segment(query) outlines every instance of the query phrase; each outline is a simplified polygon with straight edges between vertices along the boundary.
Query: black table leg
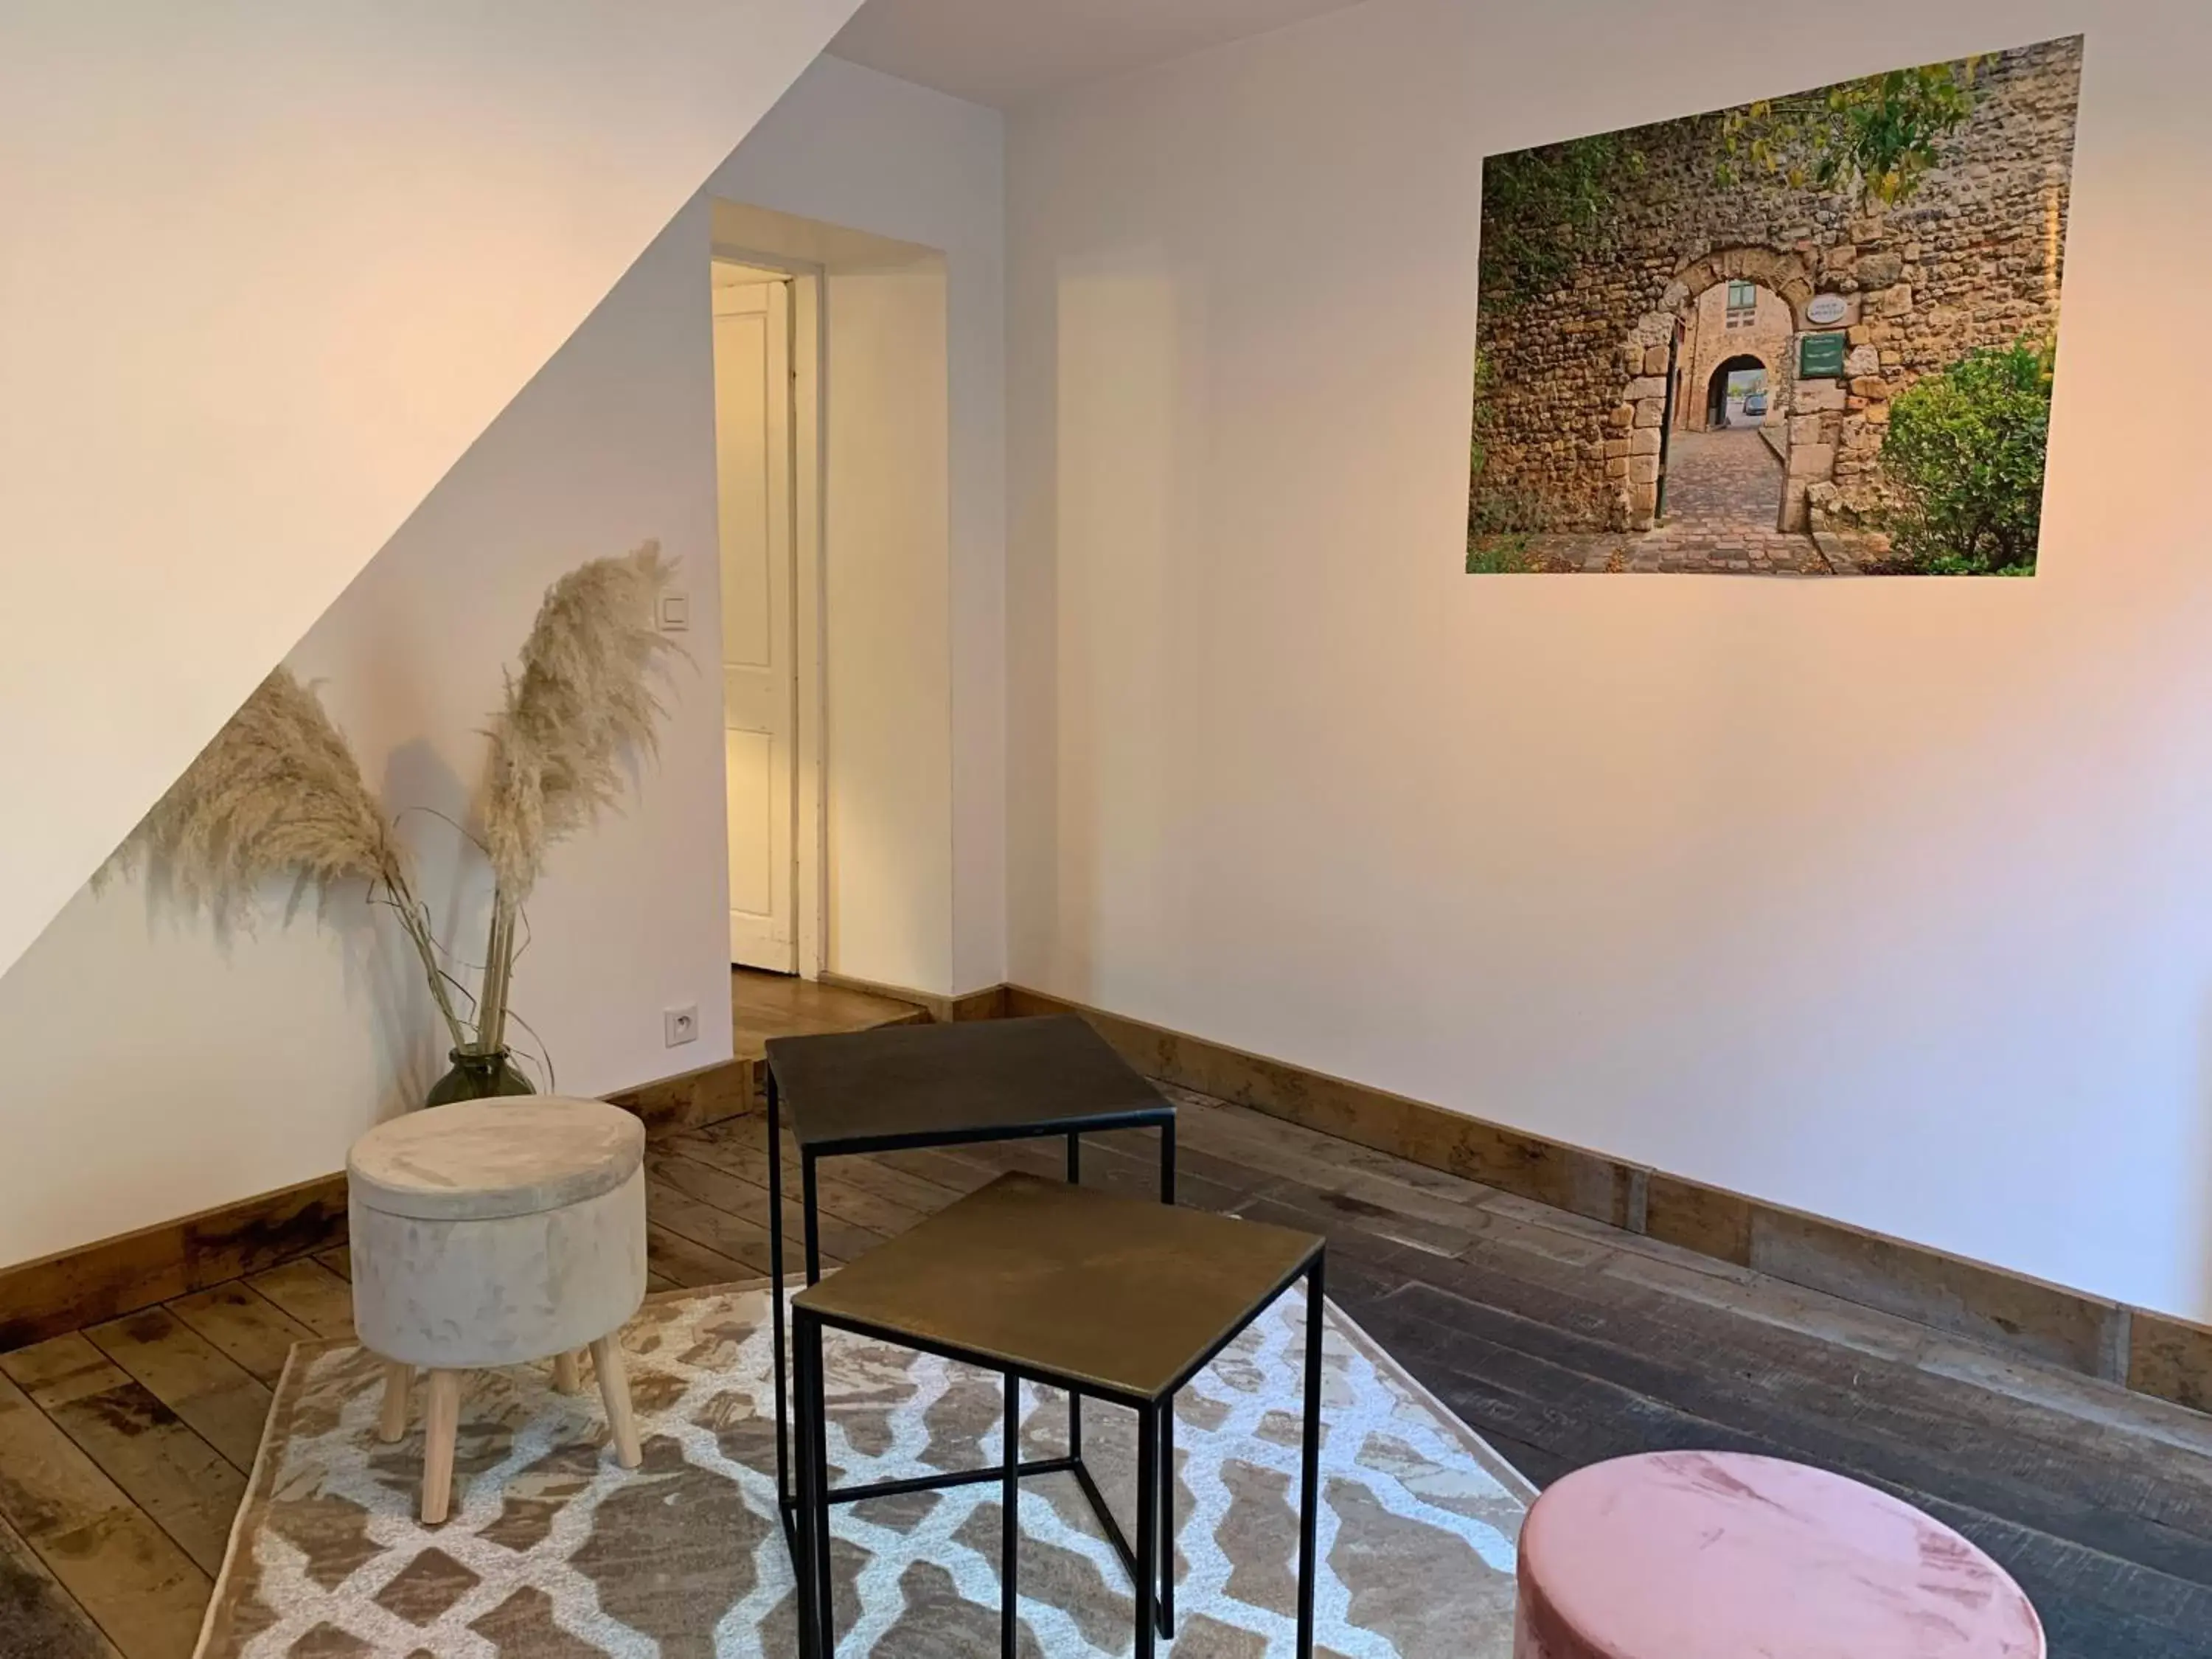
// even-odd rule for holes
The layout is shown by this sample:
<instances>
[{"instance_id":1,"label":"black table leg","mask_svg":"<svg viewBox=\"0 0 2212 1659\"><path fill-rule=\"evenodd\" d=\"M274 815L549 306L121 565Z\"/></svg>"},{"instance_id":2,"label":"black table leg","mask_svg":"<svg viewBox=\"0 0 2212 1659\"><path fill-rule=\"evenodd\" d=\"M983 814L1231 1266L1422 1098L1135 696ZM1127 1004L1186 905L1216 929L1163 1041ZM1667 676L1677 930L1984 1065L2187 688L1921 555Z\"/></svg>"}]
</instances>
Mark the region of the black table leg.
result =
<instances>
[{"instance_id":1,"label":"black table leg","mask_svg":"<svg viewBox=\"0 0 2212 1659\"><path fill-rule=\"evenodd\" d=\"M1160 1407L1159 1496L1162 1520L1160 1547L1160 1583L1158 1620L1159 1634L1163 1640L1171 1639L1174 1632L1174 1604L1176 1562L1176 1532L1175 1523L1175 1395L1170 1395Z\"/></svg>"},{"instance_id":2,"label":"black table leg","mask_svg":"<svg viewBox=\"0 0 2212 1659\"><path fill-rule=\"evenodd\" d=\"M1018 1567L1019 1530L1019 1439L1020 1384L1018 1374L1010 1371L1006 1374L1003 1443L1001 1585L1001 1659L1016 1659L1018 1621Z\"/></svg>"},{"instance_id":3,"label":"black table leg","mask_svg":"<svg viewBox=\"0 0 2212 1659\"><path fill-rule=\"evenodd\" d=\"M1324 1315L1324 1252L1316 1252L1307 1276L1308 1297L1302 1455L1297 1659L1311 1659L1315 1644L1315 1577L1316 1566L1318 1506L1321 1496L1319 1467Z\"/></svg>"},{"instance_id":4,"label":"black table leg","mask_svg":"<svg viewBox=\"0 0 2212 1659\"><path fill-rule=\"evenodd\" d=\"M1158 1406L1148 1406L1139 1408L1138 1483L1135 1553L1137 1571L1133 1575L1135 1606L1135 1659L1154 1659L1158 1616L1154 1591L1158 1578L1159 1530Z\"/></svg>"},{"instance_id":5,"label":"black table leg","mask_svg":"<svg viewBox=\"0 0 2212 1659\"><path fill-rule=\"evenodd\" d=\"M818 1282L821 1276L816 1158L812 1152L802 1146L800 1150L805 1280L810 1286Z\"/></svg>"},{"instance_id":6,"label":"black table leg","mask_svg":"<svg viewBox=\"0 0 2212 1659\"><path fill-rule=\"evenodd\" d=\"M799 1525L785 1535L792 1545L792 1571L795 1571L791 1598L799 1610L799 1659L810 1659L819 1648L814 1638L814 1506L817 1503L817 1488L814 1485L814 1419L809 1404L815 1394L807 1369L807 1345L802 1341L796 1346L794 1388L799 1408ZM801 1313L801 1329L805 1329L805 1317Z\"/></svg>"},{"instance_id":7,"label":"black table leg","mask_svg":"<svg viewBox=\"0 0 2212 1659\"><path fill-rule=\"evenodd\" d=\"M1071 1390L1069 1395L1068 1444L1070 1456L1080 1458L1082 1451L1081 1395ZM1066 1182L1072 1185L1079 1185L1081 1179L1081 1137L1079 1133L1071 1132L1066 1138Z\"/></svg>"},{"instance_id":8,"label":"black table leg","mask_svg":"<svg viewBox=\"0 0 2212 1659\"><path fill-rule=\"evenodd\" d=\"M1164 1569L1160 1605L1160 1629L1163 1638L1172 1638L1176 1528L1176 1483L1173 1462L1173 1429L1174 1401L1171 1395L1166 1403L1163 1419L1164 1469L1161 1489L1162 1520L1164 1536ZM1159 1170L1161 1203L1171 1206L1176 1202L1176 1120L1172 1114L1160 1127Z\"/></svg>"},{"instance_id":9,"label":"black table leg","mask_svg":"<svg viewBox=\"0 0 2212 1659\"><path fill-rule=\"evenodd\" d=\"M806 1474L812 1486L812 1498L800 1520L809 1539L807 1554L813 1581L813 1618L819 1659L834 1659L836 1635L831 1562L826 1425L826 1380L823 1358L823 1328L818 1320L801 1313L796 1328L808 1375L806 1395Z\"/></svg>"},{"instance_id":10,"label":"black table leg","mask_svg":"<svg viewBox=\"0 0 2212 1659\"><path fill-rule=\"evenodd\" d=\"M786 1319L783 1283L784 1265L781 1223L781 1184L779 1091L773 1071L769 1069L766 1081L769 1165L769 1218L773 1338L774 1394L775 1420L775 1468L780 1524L791 1487L788 1477Z\"/></svg>"},{"instance_id":11,"label":"black table leg","mask_svg":"<svg viewBox=\"0 0 2212 1659\"><path fill-rule=\"evenodd\" d=\"M835 1650L835 1627L828 1560L830 1510L826 1457L826 1383L822 1370L822 1338L820 1323L811 1321L812 1397L815 1421L807 1455L817 1483L815 1506L819 1520L802 1513L801 1528L814 1526L813 1546L820 1644L817 1650L823 1659L830 1659ZM800 1148L805 1261L807 1285L813 1285L820 1278L816 1159L811 1151ZM769 1218L773 1237L781 1238L780 1204ZM773 1153L780 1164L780 1146Z\"/></svg>"}]
</instances>

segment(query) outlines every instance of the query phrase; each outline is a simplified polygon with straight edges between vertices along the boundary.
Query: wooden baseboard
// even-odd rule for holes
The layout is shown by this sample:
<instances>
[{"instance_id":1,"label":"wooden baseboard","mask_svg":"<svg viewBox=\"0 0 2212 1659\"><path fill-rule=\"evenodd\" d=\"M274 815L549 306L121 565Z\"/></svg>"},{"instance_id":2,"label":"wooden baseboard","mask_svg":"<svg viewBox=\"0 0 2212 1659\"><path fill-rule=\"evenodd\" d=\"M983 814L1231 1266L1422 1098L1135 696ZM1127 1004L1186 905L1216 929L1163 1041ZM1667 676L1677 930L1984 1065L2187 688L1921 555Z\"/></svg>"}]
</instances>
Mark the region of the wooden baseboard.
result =
<instances>
[{"instance_id":1,"label":"wooden baseboard","mask_svg":"<svg viewBox=\"0 0 2212 1659\"><path fill-rule=\"evenodd\" d=\"M343 1173L323 1177L0 1270L0 1351L9 1350L211 1286L346 1241L347 1189Z\"/></svg>"},{"instance_id":2,"label":"wooden baseboard","mask_svg":"<svg viewBox=\"0 0 2212 1659\"><path fill-rule=\"evenodd\" d=\"M2212 1412L2212 1328L1686 1179L1662 1171L1018 987L1002 986L944 1001L943 1018L971 1019L1078 1012L1144 1073L1690 1250L2201 1411ZM345 1181L340 1173L0 1270L0 1352L242 1276L345 1239ZM759 1062L734 1060L609 1097L647 1120L649 1133L672 1133L756 1109Z\"/></svg>"},{"instance_id":3,"label":"wooden baseboard","mask_svg":"<svg viewBox=\"0 0 2212 1659\"><path fill-rule=\"evenodd\" d=\"M1005 1017L1008 987L1002 983L959 995L944 995L825 971L818 976L821 983L916 1006L927 1011L933 1023L956 1023Z\"/></svg>"},{"instance_id":4,"label":"wooden baseboard","mask_svg":"<svg viewBox=\"0 0 2212 1659\"><path fill-rule=\"evenodd\" d=\"M738 1058L605 1096L609 1102L635 1113L644 1120L649 1137L672 1134L762 1109L762 1061Z\"/></svg>"},{"instance_id":5,"label":"wooden baseboard","mask_svg":"<svg viewBox=\"0 0 2212 1659\"><path fill-rule=\"evenodd\" d=\"M1002 984L962 994L951 1000L949 1017L951 1021L958 1022L1007 1018L1010 1013L1009 1000L1011 987Z\"/></svg>"},{"instance_id":6,"label":"wooden baseboard","mask_svg":"<svg viewBox=\"0 0 2212 1659\"><path fill-rule=\"evenodd\" d=\"M1365 1146L1788 1281L2202 1411L2212 1411L2212 1328L1698 1182L1621 1159L1015 986L1004 998L1009 1014L1078 1012L1145 1073Z\"/></svg>"},{"instance_id":7,"label":"wooden baseboard","mask_svg":"<svg viewBox=\"0 0 2212 1659\"><path fill-rule=\"evenodd\" d=\"M0 1270L0 1352L82 1328L277 1265L281 1261L346 1243L347 1182L342 1171ZM607 1097L645 1120L649 1135L658 1138L754 1110L758 1098L759 1061L732 1060Z\"/></svg>"},{"instance_id":8,"label":"wooden baseboard","mask_svg":"<svg viewBox=\"0 0 2212 1659\"><path fill-rule=\"evenodd\" d=\"M610 1102L637 1114L645 1121L649 1135L674 1134L764 1109L763 1065L758 1060L738 1058L606 1096ZM1002 984L956 997L943 997L846 976L823 974L822 983L910 1004L924 1010L935 1024L1000 1018L1005 1015L1007 988Z\"/></svg>"}]
</instances>

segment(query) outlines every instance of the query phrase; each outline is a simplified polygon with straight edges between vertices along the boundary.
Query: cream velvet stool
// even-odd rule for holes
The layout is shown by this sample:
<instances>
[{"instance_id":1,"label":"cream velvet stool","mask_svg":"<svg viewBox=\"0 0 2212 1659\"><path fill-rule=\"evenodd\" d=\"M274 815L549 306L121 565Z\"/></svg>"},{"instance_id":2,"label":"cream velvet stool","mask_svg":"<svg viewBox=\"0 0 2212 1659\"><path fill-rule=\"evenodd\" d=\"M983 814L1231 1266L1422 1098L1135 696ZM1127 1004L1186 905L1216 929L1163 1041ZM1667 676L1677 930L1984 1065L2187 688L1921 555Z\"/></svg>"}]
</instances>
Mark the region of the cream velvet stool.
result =
<instances>
[{"instance_id":1,"label":"cream velvet stool","mask_svg":"<svg viewBox=\"0 0 2212 1659\"><path fill-rule=\"evenodd\" d=\"M443 1521L449 1507L462 1372L554 1358L556 1387L572 1392L578 1384L577 1350L591 1349L618 1461L635 1468L641 1456L617 1335L641 1302L647 1281L643 1126L635 1116L601 1102L545 1097L459 1103L422 1110L379 1126L356 1142L347 1162L355 1322L363 1346L387 1364L380 1437L388 1443L404 1435L414 1368L428 1370L421 1516L427 1524Z\"/></svg>"}]
</instances>

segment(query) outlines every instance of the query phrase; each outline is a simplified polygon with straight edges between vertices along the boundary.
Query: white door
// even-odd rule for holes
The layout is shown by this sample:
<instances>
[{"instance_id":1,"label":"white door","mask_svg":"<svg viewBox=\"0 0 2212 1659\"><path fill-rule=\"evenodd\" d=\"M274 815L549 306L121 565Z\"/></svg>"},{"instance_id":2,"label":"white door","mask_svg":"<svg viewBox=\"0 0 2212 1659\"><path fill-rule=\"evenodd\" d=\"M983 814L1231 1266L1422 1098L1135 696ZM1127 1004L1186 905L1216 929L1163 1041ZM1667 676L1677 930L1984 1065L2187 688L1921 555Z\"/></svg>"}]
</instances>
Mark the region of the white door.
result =
<instances>
[{"instance_id":1,"label":"white door","mask_svg":"<svg viewBox=\"0 0 2212 1659\"><path fill-rule=\"evenodd\" d=\"M793 788L797 698L791 489L792 398L787 283L732 279L736 273L718 266L713 291L732 957L736 963L786 973L797 971Z\"/></svg>"}]
</instances>

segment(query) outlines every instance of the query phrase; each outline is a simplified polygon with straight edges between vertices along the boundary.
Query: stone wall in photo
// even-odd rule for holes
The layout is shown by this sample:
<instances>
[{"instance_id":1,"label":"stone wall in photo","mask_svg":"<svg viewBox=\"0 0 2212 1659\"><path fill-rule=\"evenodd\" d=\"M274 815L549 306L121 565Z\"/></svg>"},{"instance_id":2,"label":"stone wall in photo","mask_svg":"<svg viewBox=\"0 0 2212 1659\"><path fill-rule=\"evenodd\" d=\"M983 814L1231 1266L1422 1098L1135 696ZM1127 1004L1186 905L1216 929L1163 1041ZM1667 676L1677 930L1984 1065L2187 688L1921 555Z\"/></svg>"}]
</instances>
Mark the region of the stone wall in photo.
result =
<instances>
[{"instance_id":1,"label":"stone wall in photo","mask_svg":"<svg viewBox=\"0 0 2212 1659\"><path fill-rule=\"evenodd\" d=\"M1747 167L1736 183L1722 183L1723 126L1718 114L1654 124L1626 135L1644 156L1640 170L1615 182L1616 210L1563 286L1512 308L1480 305L1477 342L1488 363L1487 464L1478 486L1537 502L1547 529L1642 529L1654 520L1671 335L1715 283L1747 278L1789 303L1799 337L1817 329L1806 314L1816 295L1839 296L1847 357L1842 378L1796 380L1794 364L1773 378L1774 415L1786 421L1785 528L1803 528L1810 510L1850 514L1881 502L1879 459L1890 400L1919 377L1975 349L2056 331L2082 42L2078 36L1989 55L1974 70L1982 100L1911 197L1887 210L1835 191L1795 186Z\"/></svg>"}]
</instances>

